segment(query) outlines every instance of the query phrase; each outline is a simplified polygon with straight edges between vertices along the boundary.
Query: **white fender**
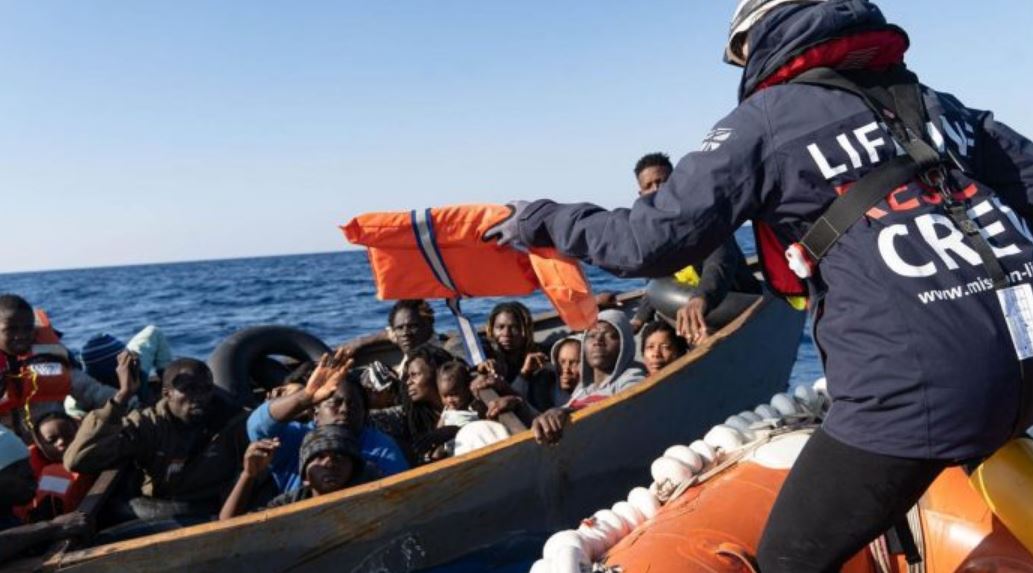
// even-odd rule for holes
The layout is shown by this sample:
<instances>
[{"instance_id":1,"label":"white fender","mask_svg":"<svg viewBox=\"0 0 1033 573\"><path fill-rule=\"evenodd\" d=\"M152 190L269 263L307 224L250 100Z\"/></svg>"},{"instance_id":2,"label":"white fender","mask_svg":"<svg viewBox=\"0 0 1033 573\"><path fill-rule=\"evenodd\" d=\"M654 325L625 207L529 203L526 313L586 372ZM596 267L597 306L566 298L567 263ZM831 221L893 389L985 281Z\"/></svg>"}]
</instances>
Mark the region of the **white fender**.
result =
<instances>
[{"instance_id":1,"label":"white fender","mask_svg":"<svg viewBox=\"0 0 1033 573\"><path fill-rule=\"evenodd\" d=\"M731 427L722 424L714 427L705 435L703 441L712 447L716 450L725 451L730 451L740 447L744 444L745 438L742 433Z\"/></svg>"},{"instance_id":2,"label":"white fender","mask_svg":"<svg viewBox=\"0 0 1033 573\"><path fill-rule=\"evenodd\" d=\"M552 565L551 569L552 573L581 573L582 569L582 565L586 566L590 566L591 564L584 552L579 547L563 546L559 548L555 558L551 559Z\"/></svg>"},{"instance_id":3,"label":"white fender","mask_svg":"<svg viewBox=\"0 0 1033 573\"><path fill-rule=\"evenodd\" d=\"M565 530L553 534L546 542L543 548L543 558L548 560L555 561L559 550L563 547L575 547L583 551L582 539L575 530Z\"/></svg>"},{"instance_id":4,"label":"white fender","mask_svg":"<svg viewBox=\"0 0 1033 573\"><path fill-rule=\"evenodd\" d=\"M696 440L690 444L689 448L701 456L706 466L713 464L717 456L716 453L712 447L701 440Z\"/></svg>"},{"instance_id":5,"label":"white fender","mask_svg":"<svg viewBox=\"0 0 1033 573\"><path fill-rule=\"evenodd\" d=\"M761 404L755 408L754 412L764 420L776 420L782 417L778 410L777 410L768 404Z\"/></svg>"},{"instance_id":6,"label":"white fender","mask_svg":"<svg viewBox=\"0 0 1033 573\"><path fill-rule=\"evenodd\" d=\"M588 558L593 562L600 560L608 549L606 533L596 528L583 524L576 530L582 541L582 545Z\"/></svg>"},{"instance_id":7,"label":"white fender","mask_svg":"<svg viewBox=\"0 0 1033 573\"><path fill-rule=\"evenodd\" d=\"M824 397L829 397L826 377L821 377L815 381L812 385L812 389L818 394Z\"/></svg>"},{"instance_id":8,"label":"white fender","mask_svg":"<svg viewBox=\"0 0 1033 573\"><path fill-rule=\"evenodd\" d=\"M724 424L740 431L746 439L748 441L753 441L756 437L755 433L751 430L749 421L737 415L733 415L726 419Z\"/></svg>"},{"instance_id":9,"label":"white fender","mask_svg":"<svg viewBox=\"0 0 1033 573\"><path fill-rule=\"evenodd\" d=\"M604 509L596 512L593 516L596 520L597 526L607 526L613 533L613 538L611 542L608 535L608 548L613 546L618 541L629 533L630 529L624 521L612 511L608 509Z\"/></svg>"},{"instance_id":10,"label":"white fender","mask_svg":"<svg viewBox=\"0 0 1033 573\"><path fill-rule=\"evenodd\" d=\"M809 411L817 414L821 412L822 406L822 399L812 387L804 385L796 386L793 390L793 396L805 406Z\"/></svg>"},{"instance_id":11,"label":"white fender","mask_svg":"<svg viewBox=\"0 0 1033 573\"><path fill-rule=\"evenodd\" d=\"M670 482L677 486L691 479L694 475L691 469L681 462L673 458L664 456L655 460L651 466L651 474L655 483L660 484Z\"/></svg>"},{"instance_id":12,"label":"white fender","mask_svg":"<svg viewBox=\"0 0 1033 573\"><path fill-rule=\"evenodd\" d=\"M663 456L673 458L681 462L695 474L699 473L703 468L705 464L703 458L697 453L687 446L683 445L676 445L669 448L664 452Z\"/></svg>"},{"instance_id":13,"label":"white fender","mask_svg":"<svg viewBox=\"0 0 1033 573\"><path fill-rule=\"evenodd\" d=\"M641 487L636 487L630 491L627 500L633 507L643 515L645 519L652 519L656 514L660 507L659 501L648 489Z\"/></svg>"},{"instance_id":14,"label":"white fender","mask_svg":"<svg viewBox=\"0 0 1033 573\"><path fill-rule=\"evenodd\" d=\"M629 530L633 530L646 521L646 517L627 501L619 501L612 506L611 510L623 520L628 526Z\"/></svg>"},{"instance_id":15,"label":"white fender","mask_svg":"<svg viewBox=\"0 0 1033 573\"><path fill-rule=\"evenodd\" d=\"M745 419L752 424L764 422L761 416L754 412L749 410L744 410L737 415Z\"/></svg>"},{"instance_id":16,"label":"white fender","mask_svg":"<svg viewBox=\"0 0 1033 573\"><path fill-rule=\"evenodd\" d=\"M533 564L529 572L530 573L552 573L552 564L549 560L541 559Z\"/></svg>"},{"instance_id":17,"label":"white fender","mask_svg":"<svg viewBox=\"0 0 1033 573\"><path fill-rule=\"evenodd\" d=\"M777 393L771 399L771 406L775 408L782 416L790 416L800 413L797 405L793 399L786 393Z\"/></svg>"}]
</instances>

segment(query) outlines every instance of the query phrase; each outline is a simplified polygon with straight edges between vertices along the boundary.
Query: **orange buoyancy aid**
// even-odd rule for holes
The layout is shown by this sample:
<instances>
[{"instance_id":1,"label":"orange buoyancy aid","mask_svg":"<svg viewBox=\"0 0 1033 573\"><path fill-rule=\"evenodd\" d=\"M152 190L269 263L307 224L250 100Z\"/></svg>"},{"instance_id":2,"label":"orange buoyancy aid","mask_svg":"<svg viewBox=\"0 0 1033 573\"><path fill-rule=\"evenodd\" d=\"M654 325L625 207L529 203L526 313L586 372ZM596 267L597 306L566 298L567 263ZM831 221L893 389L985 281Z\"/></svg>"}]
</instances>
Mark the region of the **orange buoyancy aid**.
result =
<instances>
[{"instance_id":1,"label":"orange buoyancy aid","mask_svg":"<svg viewBox=\"0 0 1033 573\"><path fill-rule=\"evenodd\" d=\"M482 240L484 233L510 215L510 209L501 205L465 205L406 212L372 213L357 216L342 228L349 242L367 247L379 299L457 298L483 296L525 296L540 287L569 328L583 331L595 323L598 310L590 285L577 261L560 255L553 249L533 248L529 254Z\"/></svg>"},{"instance_id":2,"label":"orange buoyancy aid","mask_svg":"<svg viewBox=\"0 0 1033 573\"><path fill-rule=\"evenodd\" d=\"M62 345L45 312L37 309L34 341L29 354L15 358L15 363L20 367L14 368L5 357L0 367L0 375L4 382L4 392L0 400L0 414L5 414L28 403L53 402L63 401L71 390L71 372L69 367L70 359L67 349Z\"/></svg>"},{"instance_id":3,"label":"orange buoyancy aid","mask_svg":"<svg viewBox=\"0 0 1033 573\"><path fill-rule=\"evenodd\" d=\"M26 505L16 508L15 515L26 520L33 516L41 516L46 519L74 511L89 491L97 477L93 474L81 474L69 471L59 462L51 462L44 457L37 445L31 445L30 450L30 462L37 480L37 491L33 501Z\"/></svg>"}]
</instances>

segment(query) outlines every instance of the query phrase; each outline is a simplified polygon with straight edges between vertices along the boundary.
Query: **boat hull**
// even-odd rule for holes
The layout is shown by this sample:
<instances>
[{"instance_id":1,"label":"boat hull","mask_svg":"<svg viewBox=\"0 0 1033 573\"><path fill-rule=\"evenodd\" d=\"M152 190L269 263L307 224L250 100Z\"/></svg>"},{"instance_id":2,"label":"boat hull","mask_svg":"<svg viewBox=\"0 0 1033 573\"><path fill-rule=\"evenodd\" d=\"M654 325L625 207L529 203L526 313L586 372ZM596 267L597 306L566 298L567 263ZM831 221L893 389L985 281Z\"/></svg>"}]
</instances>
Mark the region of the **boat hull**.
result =
<instances>
[{"instance_id":1,"label":"boat hull","mask_svg":"<svg viewBox=\"0 0 1033 573\"><path fill-rule=\"evenodd\" d=\"M568 526L647 478L642 470L670 444L690 441L730 414L750 407L784 388L794 362L804 316L776 298L763 298L701 347L628 392L578 412L558 446L540 446L528 432L480 450L359 487L262 513L66 554L47 567L63 571L174 571L188 567L190 571L277 571L394 572L413 571L449 562L478 549L500 543L513 535L551 531Z\"/></svg>"}]
</instances>

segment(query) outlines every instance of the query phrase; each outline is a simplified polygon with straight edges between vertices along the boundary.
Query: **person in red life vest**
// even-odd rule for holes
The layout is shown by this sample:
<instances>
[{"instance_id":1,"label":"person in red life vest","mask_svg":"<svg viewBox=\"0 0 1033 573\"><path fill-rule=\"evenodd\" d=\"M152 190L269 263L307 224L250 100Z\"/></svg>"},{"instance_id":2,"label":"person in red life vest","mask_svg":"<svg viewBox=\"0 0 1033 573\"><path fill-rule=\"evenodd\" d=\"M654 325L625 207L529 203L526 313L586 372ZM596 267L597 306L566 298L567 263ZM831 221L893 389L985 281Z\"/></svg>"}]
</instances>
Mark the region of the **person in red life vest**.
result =
<instances>
[{"instance_id":1,"label":"person in red life vest","mask_svg":"<svg viewBox=\"0 0 1033 573\"><path fill-rule=\"evenodd\" d=\"M688 344L685 338L681 337L670 324L663 320L658 320L646 324L641 333L641 350L644 364L649 375L653 375L685 354L688 349Z\"/></svg>"},{"instance_id":2,"label":"person in red life vest","mask_svg":"<svg viewBox=\"0 0 1033 573\"><path fill-rule=\"evenodd\" d=\"M34 443L29 446L29 461L38 484L34 501L19 509L22 515L32 521L47 519L75 510L88 492L96 478L95 474L80 474L68 471L63 464L63 455L74 439L79 427L79 422L63 412L50 412L38 417L34 424Z\"/></svg>"},{"instance_id":3,"label":"person in red life vest","mask_svg":"<svg viewBox=\"0 0 1033 573\"><path fill-rule=\"evenodd\" d=\"M45 411L60 409L64 399L71 391L71 377L68 352L61 344L45 313L41 311L34 311L31 305L22 297L12 294L0 295L0 416L7 417L10 424L27 440L31 439L31 419ZM28 403L29 411L25 408Z\"/></svg>"},{"instance_id":4,"label":"person in red life vest","mask_svg":"<svg viewBox=\"0 0 1033 573\"><path fill-rule=\"evenodd\" d=\"M49 521L27 524L15 515L14 509L32 501L38 487L29 460L29 453L25 445L12 431L0 426L0 564L42 545L56 541L86 534L90 529L89 521L86 516L78 512L69 513Z\"/></svg>"},{"instance_id":5,"label":"person in red life vest","mask_svg":"<svg viewBox=\"0 0 1033 573\"><path fill-rule=\"evenodd\" d=\"M624 277L665 277L708 255L751 219L768 288L785 296L807 296L833 404L795 463L771 512L756 556L763 573L837 571L852 556L903 518L946 466L981 461L1029 427L1033 389L1033 321L1021 311L1033 303L1033 236L1033 143L984 111L968 108L954 96L926 87L903 63L911 41L904 30L889 23L875 3L864 0L740 0L725 50L727 61L743 68L736 108L714 126L697 150L683 157L659 191L637 199L630 208L607 210L589 203L561 204L548 200L512 202L512 216L483 237L520 248L549 247Z\"/></svg>"}]
</instances>

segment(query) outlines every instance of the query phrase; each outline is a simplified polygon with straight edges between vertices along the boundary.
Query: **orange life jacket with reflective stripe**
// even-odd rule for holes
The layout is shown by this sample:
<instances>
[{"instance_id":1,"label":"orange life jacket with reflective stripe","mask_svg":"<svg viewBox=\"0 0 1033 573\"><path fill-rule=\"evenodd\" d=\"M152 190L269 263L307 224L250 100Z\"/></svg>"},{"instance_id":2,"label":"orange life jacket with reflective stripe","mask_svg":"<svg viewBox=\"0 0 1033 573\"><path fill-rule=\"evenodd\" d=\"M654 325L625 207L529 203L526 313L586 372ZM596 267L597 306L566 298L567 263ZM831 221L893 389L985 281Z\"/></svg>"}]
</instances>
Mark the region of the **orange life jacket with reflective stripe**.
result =
<instances>
[{"instance_id":1,"label":"orange life jacket with reflective stripe","mask_svg":"<svg viewBox=\"0 0 1033 573\"><path fill-rule=\"evenodd\" d=\"M5 414L28 403L51 402L63 401L71 390L71 375L69 367L70 357L54 331L45 312L37 309L36 314L35 338L30 353L20 357L12 364L5 357L0 367L0 374L3 378L5 391L0 399L0 414Z\"/></svg>"},{"instance_id":2,"label":"orange life jacket with reflective stripe","mask_svg":"<svg viewBox=\"0 0 1033 573\"><path fill-rule=\"evenodd\" d=\"M585 330L595 323L598 310L590 285L576 261L560 255L553 249L534 249L528 254L483 240L484 233L509 215L509 208L499 205L467 205L429 209L425 215L431 224L429 232L444 270L427 257L421 243L420 232L428 233L426 227L416 219L425 212L368 213L355 218L342 228L350 243L367 247L380 300L474 297L481 296L525 296L541 288L566 324L573 330ZM442 271L449 279L441 279Z\"/></svg>"},{"instance_id":3,"label":"orange life jacket with reflective stripe","mask_svg":"<svg viewBox=\"0 0 1033 573\"><path fill-rule=\"evenodd\" d=\"M47 518L71 512L75 510L89 491L96 478L94 474L81 474L68 471L60 462L49 462L35 444L30 449L30 460L38 484L35 498L30 504L16 508L15 514L22 519L27 519L34 514L43 513Z\"/></svg>"}]
</instances>

